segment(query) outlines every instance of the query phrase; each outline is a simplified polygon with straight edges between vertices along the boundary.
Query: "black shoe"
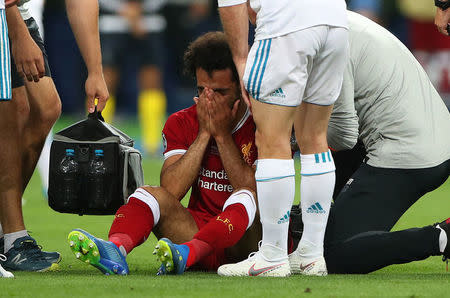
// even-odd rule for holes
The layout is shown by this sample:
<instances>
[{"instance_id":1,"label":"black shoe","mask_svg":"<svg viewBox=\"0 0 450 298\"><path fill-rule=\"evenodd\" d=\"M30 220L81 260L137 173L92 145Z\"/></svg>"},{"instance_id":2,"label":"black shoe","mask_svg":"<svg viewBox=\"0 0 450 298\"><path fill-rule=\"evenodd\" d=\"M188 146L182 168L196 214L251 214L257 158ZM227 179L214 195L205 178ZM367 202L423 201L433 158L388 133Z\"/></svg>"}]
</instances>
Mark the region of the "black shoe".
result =
<instances>
[{"instance_id":1,"label":"black shoe","mask_svg":"<svg viewBox=\"0 0 450 298\"><path fill-rule=\"evenodd\" d=\"M447 219L440 223L435 224L436 227L437 225L443 230L444 230L447 236L447 244L443 253L443 261L447 263L447 272L448 270L448 262L450 258L450 218Z\"/></svg>"},{"instance_id":2,"label":"black shoe","mask_svg":"<svg viewBox=\"0 0 450 298\"><path fill-rule=\"evenodd\" d=\"M61 261L61 257L60 253L56 252L53 252L41 251L45 259L51 263L58 263ZM0 254L3 254L4 250L4 237L0 238Z\"/></svg>"},{"instance_id":3,"label":"black shoe","mask_svg":"<svg viewBox=\"0 0 450 298\"><path fill-rule=\"evenodd\" d=\"M293 243L293 249L294 251L297 247L299 242L300 242L303 232L303 226L301 209L299 205L293 205L290 212L290 215L289 230L291 234Z\"/></svg>"},{"instance_id":4,"label":"black shoe","mask_svg":"<svg viewBox=\"0 0 450 298\"><path fill-rule=\"evenodd\" d=\"M14 271L36 271L40 272L57 270L59 266L57 263L48 260L48 255L41 251L41 249L33 238L29 236L25 236L15 240L12 247L5 255L7 259L2 265L6 269ZM55 259L58 253L51 253L50 258ZM60 255L59 257L56 259L60 259Z\"/></svg>"}]
</instances>

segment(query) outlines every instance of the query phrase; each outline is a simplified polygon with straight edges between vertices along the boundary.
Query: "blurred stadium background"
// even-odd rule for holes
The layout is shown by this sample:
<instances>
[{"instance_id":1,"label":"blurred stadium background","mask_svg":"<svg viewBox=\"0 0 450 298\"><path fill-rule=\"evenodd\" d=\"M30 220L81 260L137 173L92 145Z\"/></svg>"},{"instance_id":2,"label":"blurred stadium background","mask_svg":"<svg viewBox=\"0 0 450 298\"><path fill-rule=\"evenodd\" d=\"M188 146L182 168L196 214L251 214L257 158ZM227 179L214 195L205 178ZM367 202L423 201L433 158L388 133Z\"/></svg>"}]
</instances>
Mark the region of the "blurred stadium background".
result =
<instances>
[{"instance_id":1,"label":"blurred stadium background","mask_svg":"<svg viewBox=\"0 0 450 298\"><path fill-rule=\"evenodd\" d=\"M167 115L191 105L195 90L193 79L182 74L182 61L183 53L190 41L204 32L221 29L216 0L100 0L101 15L99 19L105 75L111 96L110 100L104 115L108 122L131 129L130 134L135 138L140 149L150 155L158 156L161 151L160 136L161 126ZM440 35L433 24L435 9L432 0L347 0L349 9L359 12L382 24L408 46L425 68L437 90L450 108L450 38ZM63 111L62 121L78 120L85 114L84 95L84 83L86 71L69 26L65 12L64 1L58 0L33 0L29 2L33 16L41 22L53 77L62 101Z\"/></svg>"}]
</instances>

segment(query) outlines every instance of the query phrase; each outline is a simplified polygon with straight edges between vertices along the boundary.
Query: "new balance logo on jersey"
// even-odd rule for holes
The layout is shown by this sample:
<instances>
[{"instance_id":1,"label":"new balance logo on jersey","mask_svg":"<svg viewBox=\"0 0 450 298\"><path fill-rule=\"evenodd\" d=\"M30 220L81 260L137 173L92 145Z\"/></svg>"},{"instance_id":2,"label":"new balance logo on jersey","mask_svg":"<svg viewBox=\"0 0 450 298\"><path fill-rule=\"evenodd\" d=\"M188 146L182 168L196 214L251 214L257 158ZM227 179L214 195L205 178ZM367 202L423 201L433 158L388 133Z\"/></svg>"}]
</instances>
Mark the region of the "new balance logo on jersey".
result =
<instances>
[{"instance_id":1,"label":"new balance logo on jersey","mask_svg":"<svg viewBox=\"0 0 450 298\"><path fill-rule=\"evenodd\" d=\"M290 216L290 211L287 211L287 212L284 216L279 219L278 224L282 224L288 222L289 222Z\"/></svg>"},{"instance_id":2,"label":"new balance logo on jersey","mask_svg":"<svg viewBox=\"0 0 450 298\"><path fill-rule=\"evenodd\" d=\"M325 209L324 211L321 205L319 204L321 203L316 202L316 203L312 205L307 209L307 213L326 213Z\"/></svg>"},{"instance_id":3,"label":"new balance logo on jersey","mask_svg":"<svg viewBox=\"0 0 450 298\"><path fill-rule=\"evenodd\" d=\"M286 96L283 91L282 88L279 88L277 89L272 93L268 96L275 97L285 98Z\"/></svg>"}]
</instances>

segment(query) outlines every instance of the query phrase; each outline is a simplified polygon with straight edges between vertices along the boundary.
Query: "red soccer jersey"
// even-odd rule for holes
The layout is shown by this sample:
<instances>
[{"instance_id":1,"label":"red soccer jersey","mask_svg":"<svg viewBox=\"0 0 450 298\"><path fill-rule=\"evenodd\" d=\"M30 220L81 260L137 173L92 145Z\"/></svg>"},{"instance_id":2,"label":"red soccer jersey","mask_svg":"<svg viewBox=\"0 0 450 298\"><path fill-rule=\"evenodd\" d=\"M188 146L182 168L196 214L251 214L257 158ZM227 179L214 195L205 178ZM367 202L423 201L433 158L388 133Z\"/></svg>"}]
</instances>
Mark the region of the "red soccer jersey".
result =
<instances>
[{"instance_id":1,"label":"red soccer jersey","mask_svg":"<svg viewBox=\"0 0 450 298\"><path fill-rule=\"evenodd\" d=\"M225 202L231 194L233 190L221 161L218 149L213 138L206 149L202 162L200 172L194 184L193 184L188 208L205 214L206 215L213 216L220 213ZM197 118L196 105L177 112L171 115L168 119L163 130L164 152L164 158L166 159L173 155L184 154L195 140L197 136L199 127ZM257 159L257 150L255 144L255 125L253 119L248 109L244 116L233 130L233 138L243 158L251 167Z\"/></svg>"}]
</instances>

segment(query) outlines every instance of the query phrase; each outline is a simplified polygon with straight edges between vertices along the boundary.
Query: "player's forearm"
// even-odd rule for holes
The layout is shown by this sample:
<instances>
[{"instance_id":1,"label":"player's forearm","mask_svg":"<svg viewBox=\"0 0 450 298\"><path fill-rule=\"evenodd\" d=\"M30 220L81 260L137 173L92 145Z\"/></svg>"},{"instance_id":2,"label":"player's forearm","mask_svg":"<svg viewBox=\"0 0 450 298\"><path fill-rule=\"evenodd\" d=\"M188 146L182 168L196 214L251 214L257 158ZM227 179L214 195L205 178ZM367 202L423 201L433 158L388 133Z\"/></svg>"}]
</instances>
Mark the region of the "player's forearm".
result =
<instances>
[{"instance_id":1,"label":"player's forearm","mask_svg":"<svg viewBox=\"0 0 450 298\"><path fill-rule=\"evenodd\" d=\"M25 23L22 18L18 9L15 5L6 9L6 15L8 27L8 33L12 43L14 41L29 35L29 32Z\"/></svg>"},{"instance_id":2,"label":"player's forearm","mask_svg":"<svg viewBox=\"0 0 450 298\"><path fill-rule=\"evenodd\" d=\"M225 7L220 7L219 11L225 33L235 61L239 61L246 60L248 55L248 30L249 32L247 4L243 2L243 4Z\"/></svg>"},{"instance_id":3,"label":"player's forearm","mask_svg":"<svg viewBox=\"0 0 450 298\"><path fill-rule=\"evenodd\" d=\"M162 169L160 177L161 186L165 187L172 195L181 200L193 184L198 176L203 158L210 139L210 135L200 134L199 135L182 157L174 163L166 168Z\"/></svg>"},{"instance_id":4,"label":"player's forearm","mask_svg":"<svg viewBox=\"0 0 450 298\"><path fill-rule=\"evenodd\" d=\"M233 139L231 133L230 135L215 139L218 148L222 163L227 174L229 180L234 189L245 188L249 188L256 192L256 185L253 168L244 161Z\"/></svg>"},{"instance_id":5,"label":"player's forearm","mask_svg":"<svg viewBox=\"0 0 450 298\"><path fill-rule=\"evenodd\" d=\"M66 0L67 14L78 45L88 70L89 74L97 74L102 73L102 66L98 25L98 13L99 9L97 0Z\"/></svg>"}]
</instances>

